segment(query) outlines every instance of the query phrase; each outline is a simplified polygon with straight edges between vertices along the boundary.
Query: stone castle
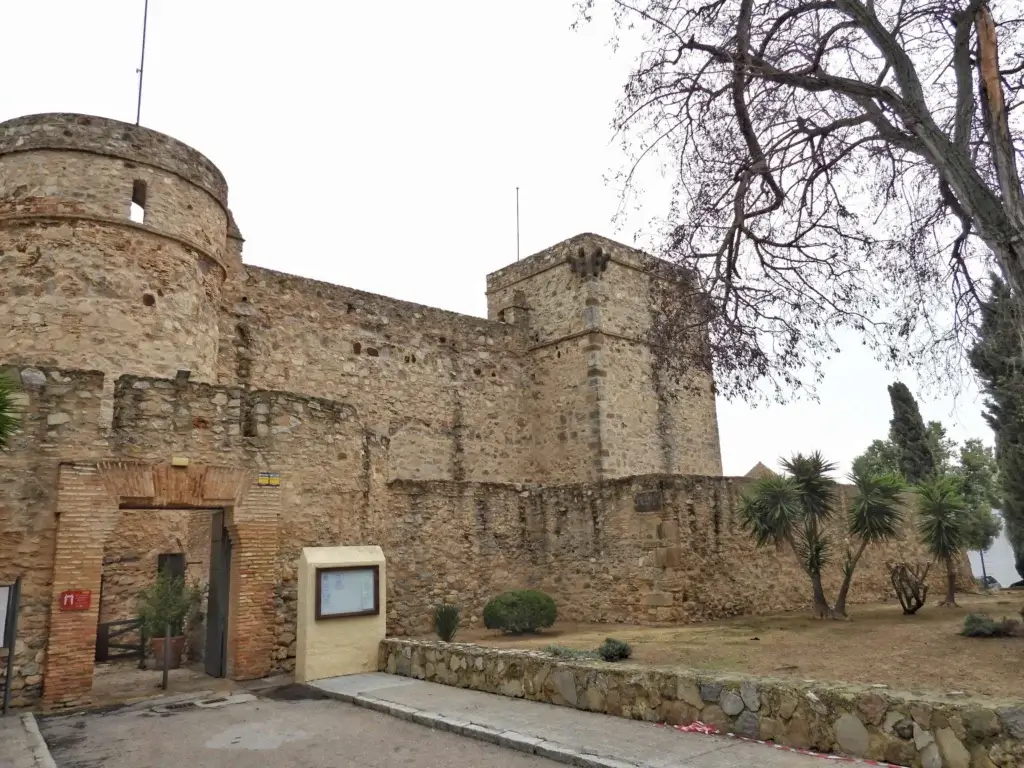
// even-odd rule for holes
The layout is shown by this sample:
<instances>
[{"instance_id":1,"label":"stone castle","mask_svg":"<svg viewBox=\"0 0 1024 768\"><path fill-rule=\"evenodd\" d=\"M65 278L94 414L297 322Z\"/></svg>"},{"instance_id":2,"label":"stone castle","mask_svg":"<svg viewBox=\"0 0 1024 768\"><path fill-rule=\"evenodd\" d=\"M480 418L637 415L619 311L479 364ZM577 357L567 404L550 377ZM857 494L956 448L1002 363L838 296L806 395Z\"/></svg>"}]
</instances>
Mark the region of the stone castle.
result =
<instances>
[{"instance_id":1,"label":"stone castle","mask_svg":"<svg viewBox=\"0 0 1024 768\"><path fill-rule=\"evenodd\" d=\"M657 376L658 352L647 340L652 319L650 257L596 235L582 234L487 276L488 319L460 315L243 264L243 239L228 206L227 183L215 166L197 151L156 131L99 117L46 113L0 123L0 361L23 384L23 427L0 458L0 584L22 577L22 601L13 685L16 701L62 707L88 699L99 623L133 617L135 593L155 576L159 556L181 555L189 573L211 583L207 625L194 642L213 673L243 679L290 669L294 661L295 564L303 546L381 544L388 558L388 630L395 635L428 632L432 605L457 601L473 623L487 598L509 587L534 586L553 594L564 619L607 622L676 622L804 607L807 584L790 556L754 548L735 516L741 478L723 478L712 379L700 374L678 387ZM904 539L859 569L852 600L874 600L888 592L883 559L915 545ZM93 600L85 611L65 610L59 600L69 590L90 591Z\"/></svg>"}]
</instances>

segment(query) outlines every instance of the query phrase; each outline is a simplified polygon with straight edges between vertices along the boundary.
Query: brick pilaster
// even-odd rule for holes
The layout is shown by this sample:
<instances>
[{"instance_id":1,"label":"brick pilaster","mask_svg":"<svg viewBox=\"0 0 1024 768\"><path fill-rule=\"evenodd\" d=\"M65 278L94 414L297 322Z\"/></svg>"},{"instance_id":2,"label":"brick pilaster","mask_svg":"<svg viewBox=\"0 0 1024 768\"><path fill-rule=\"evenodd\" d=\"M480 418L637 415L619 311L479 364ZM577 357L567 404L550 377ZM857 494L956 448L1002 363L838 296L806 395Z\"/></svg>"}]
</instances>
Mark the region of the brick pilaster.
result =
<instances>
[{"instance_id":1,"label":"brick pilaster","mask_svg":"<svg viewBox=\"0 0 1024 768\"><path fill-rule=\"evenodd\" d=\"M96 465L65 464L60 467L57 504L58 522L54 563L50 629L43 692L43 704L46 709L75 705L87 701L92 685L102 568L105 543L117 521L117 502L108 494ZM91 607L83 611L60 610L60 594L67 590L90 590L92 594Z\"/></svg>"},{"instance_id":2,"label":"brick pilaster","mask_svg":"<svg viewBox=\"0 0 1024 768\"><path fill-rule=\"evenodd\" d=\"M280 487L255 485L255 477L247 492L242 492L237 506L230 511L228 529L232 544L227 649L227 668L229 677L237 680L252 679L267 675L272 668L276 639L276 617L274 590L277 577L277 529L280 506Z\"/></svg>"}]
</instances>

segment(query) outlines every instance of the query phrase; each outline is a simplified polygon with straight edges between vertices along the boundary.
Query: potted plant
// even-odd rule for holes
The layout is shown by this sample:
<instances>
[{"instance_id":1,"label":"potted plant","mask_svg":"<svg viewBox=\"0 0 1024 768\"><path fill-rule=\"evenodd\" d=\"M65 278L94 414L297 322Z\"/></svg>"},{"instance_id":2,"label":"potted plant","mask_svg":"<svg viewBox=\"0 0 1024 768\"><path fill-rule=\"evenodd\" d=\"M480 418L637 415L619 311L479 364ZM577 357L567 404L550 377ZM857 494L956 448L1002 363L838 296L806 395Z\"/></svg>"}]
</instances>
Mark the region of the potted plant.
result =
<instances>
[{"instance_id":1,"label":"potted plant","mask_svg":"<svg viewBox=\"0 0 1024 768\"><path fill-rule=\"evenodd\" d=\"M156 661L157 669L163 669L165 634L170 626L170 650L169 669L176 669L180 666L186 640L186 634L194 623L202 620L201 607L206 587L197 583L187 583L183 577L173 575L165 570L159 573L154 583L141 591L138 597L139 605L139 615L145 635L150 638L150 647Z\"/></svg>"}]
</instances>

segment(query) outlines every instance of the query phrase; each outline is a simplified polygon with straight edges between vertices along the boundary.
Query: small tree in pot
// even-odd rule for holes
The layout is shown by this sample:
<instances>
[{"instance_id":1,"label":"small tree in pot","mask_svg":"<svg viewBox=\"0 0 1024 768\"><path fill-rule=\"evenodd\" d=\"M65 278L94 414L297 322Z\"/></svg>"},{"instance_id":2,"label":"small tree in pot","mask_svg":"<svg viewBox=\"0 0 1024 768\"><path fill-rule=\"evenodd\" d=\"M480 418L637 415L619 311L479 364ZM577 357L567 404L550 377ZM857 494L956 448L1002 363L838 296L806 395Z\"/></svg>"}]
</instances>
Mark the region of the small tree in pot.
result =
<instances>
[{"instance_id":1,"label":"small tree in pot","mask_svg":"<svg viewBox=\"0 0 1024 768\"><path fill-rule=\"evenodd\" d=\"M150 644L158 669L163 669L165 633L170 626L171 641L169 668L176 669L180 666L185 644L187 631L197 622L202 620L201 608L206 586L196 583L187 583L183 577L172 575L168 570L161 570L153 584L141 591L138 597L139 605L139 615L145 635L150 638Z\"/></svg>"}]
</instances>

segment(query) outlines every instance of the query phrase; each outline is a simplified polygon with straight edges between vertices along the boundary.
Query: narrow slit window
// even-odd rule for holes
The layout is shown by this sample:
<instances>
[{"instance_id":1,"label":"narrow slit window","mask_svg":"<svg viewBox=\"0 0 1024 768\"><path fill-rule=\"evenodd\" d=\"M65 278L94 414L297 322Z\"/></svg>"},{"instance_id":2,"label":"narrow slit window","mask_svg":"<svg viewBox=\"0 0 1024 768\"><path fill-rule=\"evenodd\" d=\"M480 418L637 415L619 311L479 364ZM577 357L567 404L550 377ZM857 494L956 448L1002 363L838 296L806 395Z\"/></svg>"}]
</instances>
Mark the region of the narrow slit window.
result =
<instances>
[{"instance_id":1,"label":"narrow slit window","mask_svg":"<svg viewBox=\"0 0 1024 768\"><path fill-rule=\"evenodd\" d=\"M146 183L137 179L133 184L130 211L130 219L134 222L143 224L145 217L146 195L147 191Z\"/></svg>"}]
</instances>

